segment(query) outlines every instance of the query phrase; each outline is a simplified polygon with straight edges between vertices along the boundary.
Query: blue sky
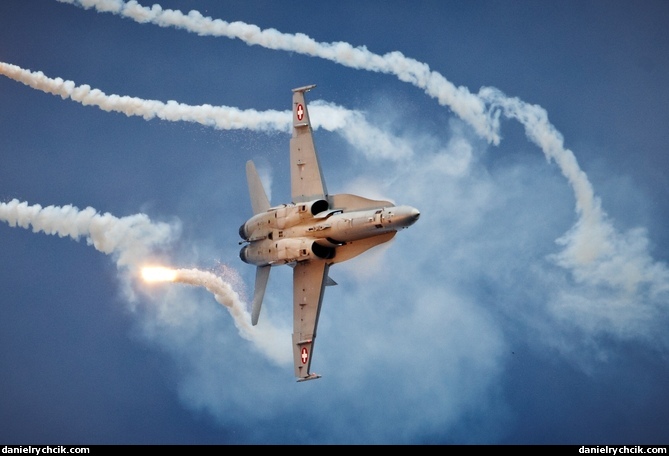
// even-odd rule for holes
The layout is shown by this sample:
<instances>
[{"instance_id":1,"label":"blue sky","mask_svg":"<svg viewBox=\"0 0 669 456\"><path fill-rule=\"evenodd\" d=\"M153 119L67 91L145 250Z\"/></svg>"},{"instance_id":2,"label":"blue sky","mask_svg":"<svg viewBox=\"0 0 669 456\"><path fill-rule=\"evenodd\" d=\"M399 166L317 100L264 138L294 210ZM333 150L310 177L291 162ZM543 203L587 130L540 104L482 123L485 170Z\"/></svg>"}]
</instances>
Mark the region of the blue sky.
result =
<instances>
[{"instance_id":1,"label":"blue sky","mask_svg":"<svg viewBox=\"0 0 669 456\"><path fill-rule=\"evenodd\" d=\"M669 7L666 2L578 1L270 2L164 1L160 7L258 26L244 36L250 41L263 29L276 29L266 47L220 36L206 36L52 0L10 0L0 3L0 62L5 64L0 82L0 219L0 322L0 440L4 443L243 443L365 443L666 444L669 310L668 157ZM314 83L318 87L308 94L317 147L330 193L350 192L418 207L422 219L389 244L330 270L339 286L326 289L312 369L324 376L315 382L295 383L290 359L291 299L290 268L273 270L259 325L251 333L204 287L175 284L148 286L137 275L138 268L148 263L213 272L245 302L252 292L253 268L239 261L238 228L251 214L244 172L245 161L255 160L275 205L289 200L288 133L281 125L256 123L290 109L291 88ZM73 82L64 91L86 84L107 94L94 106L22 84L7 68ZM135 108L150 100L183 104L170 121L104 110L111 94L136 98ZM307 35L318 52L332 48L323 43L345 42L353 46L329 59L303 54L295 34ZM204 124L181 120L197 105L223 107ZM26 230L10 220L18 211L39 213ZM247 111L234 129L223 126L230 107ZM75 213L98 224L69 228ZM369 71L383 55L383 71Z\"/></svg>"}]
</instances>

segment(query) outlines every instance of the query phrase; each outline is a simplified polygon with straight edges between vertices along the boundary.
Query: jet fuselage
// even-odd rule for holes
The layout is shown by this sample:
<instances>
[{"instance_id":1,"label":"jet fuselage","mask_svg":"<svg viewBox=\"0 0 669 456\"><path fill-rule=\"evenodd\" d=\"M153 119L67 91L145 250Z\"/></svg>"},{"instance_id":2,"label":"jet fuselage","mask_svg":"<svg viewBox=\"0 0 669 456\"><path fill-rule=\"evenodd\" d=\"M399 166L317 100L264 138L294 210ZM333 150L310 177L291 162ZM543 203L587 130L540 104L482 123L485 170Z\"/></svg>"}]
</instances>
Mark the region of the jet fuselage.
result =
<instances>
[{"instance_id":1,"label":"jet fuselage","mask_svg":"<svg viewBox=\"0 0 669 456\"><path fill-rule=\"evenodd\" d=\"M312 202L282 205L272 208L265 212L257 214L240 227L240 236L249 243L240 250L240 257L244 262L258 266L284 264L315 259L336 260L337 248L350 242L373 237L405 228L412 225L419 217L419 210L409 206L390 206L364 210L346 211L334 209L330 210L328 202L324 200L317 200Z\"/></svg>"}]
</instances>

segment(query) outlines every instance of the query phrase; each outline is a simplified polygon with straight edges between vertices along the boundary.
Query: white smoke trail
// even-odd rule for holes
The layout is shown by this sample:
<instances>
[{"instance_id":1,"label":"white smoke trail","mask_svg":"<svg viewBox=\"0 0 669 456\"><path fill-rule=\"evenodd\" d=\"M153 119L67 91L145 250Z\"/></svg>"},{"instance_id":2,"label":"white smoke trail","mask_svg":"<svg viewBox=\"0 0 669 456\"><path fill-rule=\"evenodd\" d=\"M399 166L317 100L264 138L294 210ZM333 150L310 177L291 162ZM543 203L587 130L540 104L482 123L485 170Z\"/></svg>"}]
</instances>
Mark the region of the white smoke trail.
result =
<instances>
[{"instance_id":1,"label":"white smoke trail","mask_svg":"<svg viewBox=\"0 0 669 456\"><path fill-rule=\"evenodd\" d=\"M576 158L572 151L564 147L564 139L558 130L549 122L547 112L539 106L526 103L519 99L507 97L503 93L496 89L488 87L482 89L480 93L482 98L493 107L500 107L506 116L517 120L524 126L527 137L541 148L548 161L554 160L574 191L576 202L576 211L581 216L576 229L581 235L573 236L571 241L565 242L572 244L565 253L566 258L570 258L576 264L588 264L605 254L610 252L611 248L609 239L613 229L606 220L606 216L601 207L601 201L596 197L592 186L586 174L580 168Z\"/></svg>"},{"instance_id":2,"label":"white smoke trail","mask_svg":"<svg viewBox=\"0 0 669 456\"><path fill-rule=\"evenodd\" d=\"M204 36L221 36L240 39L250 45L257 45L270 49L288 51L323 58L351 68L396 75L401 81L410 83L422 89L442 105L447 106L460 117L467 122L483 137L497 145L500 139L498 132L499 124L496 113L487 111L483 100L470 92L466 87L457 87L437 72L431 70L427 64L404 56L401 52L395 51L382 56L372 53L365 47L354 47L346 42L320 43L302 33L294 34L282 33L274 29L261 30L258 26L237 21L232 23L204 16L194 9L186 15L177 10L164 10L160 5L154 4L151 8L142 6L134 0L126 3L121 0L58 0L88 9L93 8L100 12L110 12L143 23L151 23L164 27L175 27Z\"/></svg>"},{"instance_id":3,"label":"white smoke trail","mask_svg":"<svg viewBox=\"0 0 669 456\"><path fill-rule=\"evenodd\" d=\"M57 235L61 237L69 237L75 240L85 238L87 243L102 253L116 255L118 267L134 268L149 255L153 249L166 245L174 238L179 229L178 225L152 222L146 214L139 214L118 218L108 213L101 214L91 207L81 210L71 205L42 207L38 204L32 205L14 199L7 203L0 203L0 220L8 223L10 227L32 228L34 233L42 232L49 235Z\"/></svg>"},{"instance_id":4,"label":"white smoke trail","mask_svg":"<svg viewBox=\"0 0 669 456\"><path fill-rule=\"evenodd\" d=\"M368 123L361 111L349 110L338 105L320 100L316 100L308 105L311 115L310 119L314 127L336 132L340 135L352 146L361 151L369 158L378 158L398 161L411 158L415 147L409 141L386 132ZM292 116L291 112L286 114Z\"/></svg>"},{"instance_id":5,"label":"white smoke trail","mask_svg":"<svg viewBox=\"0 0 669 456\"><path fill-rule=\"evenodd\" d=\"M153 100L145 100L141 98L106 94L100 90L92 88L88 85L77 85L72 81L47 77L41 72L32 72L14 65L0 62L0 74L47 93L59 96L65 99L69 98L86 106L96 106L105 111L122 113L128 116L138 116L148 120L155 118L171 121L187 121L226 130L237 129L250 129L260 131L289 131L291 118L290 112L245 110L223 106L217 107L209 105L192 106L172 101L164 102Z\"/></svg>"},{"instance_id":6,"label":"white smoke trail","mask_svg":"<svg viewBox=\"0 0 669 456\"><path fill-rule=\"evenodd\" d=\"M478 134L493 144L499 144L499 118L502 113L508 118L516 119L524 126L528 138L540 147L548 160L554 160L574 191L579 219L573 229L558 241L566 247L556 258L559 264L574 271L577 280L604 281L616 287L628 271L621 265L638 264L635 286L662 278L656 289L669 288L665 265L638 258L619 259L637 250L625 248L630 242L617 233L606 216L587 176L580 168L573 153L565 148L562 136L550 122L544 109L507 96L495 88L483 87L476 96L465 87L457 87L426 64L407 57L396 51L381 55L372 53L364 46L356 47L344 42L320 43L304 34L286 34L273 29L262 30L258 26L237 21L232 23L204 16L197 11L190 11L187 15L177 10L164 9L160 6L145 7L133 0L126 3L122 0L57 0L89 9L94 8L100 12L110 12L140 23L151 23L164 27L174 27L201 35L237 38L250 45L257 45L270 49L283 50L326 59L348 67L395 75L400 80L414 85L451 110L473 127ZM608 271L610 278L604 277L599 272L602 268Z\"/></svg>"},{"instance_id":7,"label":"white smoke trail","mask_svg":"<svg viewBox=\"0 0 669 456\"><path fill-rule=\"evenodd\" d=\"M0 221L6 222L10 227L18 227L61 237L69 237L75 240L85 238L88 245L103 253L116 256L116 265L127 269L130 274L125 279L137 277L140 268L147 260L155 249L164 246L173 240L180 229L174 224L152 222L146 214L140 214L119 218L107 213L101 214L91 207L81 210L71 205L42 207L38 204L33 205L14 199L7 203L0 203ZM228 283L214 273L195 269L177 269L171 281L203 287L212 294L217 301L228 309L241 336L252 342L271 359L281 363L289 362L290 354L288 350L277 350L283 346L276 341L287 337L269 324L262 325L262 330L258 330L250 324L251 320L244 303Z\"/></svg>"},{"instance_id":8,"label":"white smoke trail","mask_svg":"<svg viewBox=\"0 0 669 456\"><path fill-rule=\"evenodd\" d=\"M539 106L529 104L517 98L509 98L495 88L483 88L480 95L492 106L499 106L507 117L518 120L525 128L526 136L540 147L548 161L555 161L572 188L576 201L576 209L579 219L569 232L559 239L558 243L565 246L564 250L554 257L558 264L573 271L576 280L594 285L610 286L633 296L646 284L650 288L647 298L654 301L660 294L669 291L669 270L665 264L653 261L648 252L645 231L637 229L625 234L617 232L603 210L600 199L595 195L592 185L584 171L580 167L572 151L564 147L563 137L549 121L547 112Z\"/></svg>"},{"instance_id":9,"label":"white smoke trail","mask_svg":"<svg viewBox=\"0 0 669 456\"><path fill-rule=\"evenodd\" d=\"M171 280L176 283L180 283L204 288L212 294L217 302L226 307L232 316L241 336L252 342L264 353L270 358L281 364L288 364L291 360L291 354L289 350L283 350L285 345L280 342L288 339L288 335L283 333L267 322L263 322L262 331L251 325L251 317L246 309L246 305L241 300L237 292L232 289L231 285L214 273L197 269L176 269Z\"/></svg>"},{"instance_id":10,"label":"white smoke trail","mask_svg":"<svg viewBox=\"0 0 669 456\"><path fill-rule=\"evenodd\" d=\"M50 78L39 71L34 72L11 64L0 62L0 74L38 90L78 102L86 106L96 106L104 111L122 113L128 116L138 116L148 120L156 118L168 121L178 121L191 122L224 130L244 129L268 132L272 131L289 132L291 127L292 115L290 111L267 110L262 112L252 109L242 110L234 107L205 105L193 106L170 100L165 103L157 100L147 100L136 97L114 95L109 95L88 85L77 85L72 81L59 78ZM323 101L314 101L310 107L314 114L313 127L338 132L352 145L369 156L390 159L403 159L411 156L412 150L405 140L390 136L368 123L360 111L354 111Z\"/></svg>"}]
</instances>

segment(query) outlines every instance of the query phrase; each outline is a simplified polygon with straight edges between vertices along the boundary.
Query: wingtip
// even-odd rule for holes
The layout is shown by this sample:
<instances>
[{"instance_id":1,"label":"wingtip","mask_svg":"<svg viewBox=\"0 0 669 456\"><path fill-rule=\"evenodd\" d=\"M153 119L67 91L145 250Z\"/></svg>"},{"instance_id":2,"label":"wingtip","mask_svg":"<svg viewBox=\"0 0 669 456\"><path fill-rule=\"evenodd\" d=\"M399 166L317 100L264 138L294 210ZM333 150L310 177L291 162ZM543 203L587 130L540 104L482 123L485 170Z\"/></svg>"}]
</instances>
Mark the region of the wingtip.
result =
<instances>
[{"instance_id":1,"label":"wingtip","mask_svg":"<svg viewBox=\"0 0 669 456\"><path fill-rule=\"evenodd\" d=\"M297 92L306 92L316 87L316 84L312 84L310 85L309 85L292 89L292 92L296 93Z\"/></svg>"},{"instance_id":2,"label":"wingtip","mask_svg":"<svg viewBox=\"0 0 669 456\"><path fill-rule=\"evenodd\" d=\"M296 380L298 382L304 382L304 381L316 379L321 378L321 375L314 373L310 373L305 377L301 377Z\"/></svg>"}]
</instances>

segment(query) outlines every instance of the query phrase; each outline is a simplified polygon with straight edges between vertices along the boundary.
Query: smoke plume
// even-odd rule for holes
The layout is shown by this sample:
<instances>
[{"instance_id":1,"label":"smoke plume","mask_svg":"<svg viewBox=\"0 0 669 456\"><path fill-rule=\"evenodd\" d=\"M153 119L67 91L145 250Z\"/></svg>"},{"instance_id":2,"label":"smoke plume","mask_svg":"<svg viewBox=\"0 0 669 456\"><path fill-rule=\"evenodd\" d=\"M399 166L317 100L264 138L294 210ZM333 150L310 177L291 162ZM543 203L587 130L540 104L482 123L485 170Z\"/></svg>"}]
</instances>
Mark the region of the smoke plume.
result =
<instances>
[{"instance_id":1,"label":"smoke plume","mask_svg":"<svg viewBox=\"0 0 669 456\"><path fill-rule=\"evenodd\" d=\"M7 203L0 203L0 220L6 222L9 226L30 229L36 233L42 232L48 235L57 235L61 237L69 237L77 241L82 238L97 250L108 255L114 255L118 266L132 269L147 258L154 249L165 246L174 239L179 229L178 225L152 222L146 214L137 214L120 218L107 213L101 214L91 207L81 210L71 205L42 207L38 204L32 205L14 199Z\"/></svg>"},{"instance_id":2,"label":"smoke plume","mask_svg":"<svg viewBox=\"0 0 669 456\"><path fill-rule=\"evenodd\" d=\"M294 34L282 33L274 29L261 30L258 26L238 21L230 23L222 20L204 16L196 10L190 11L187 15L177 10L164 9L155 3L151 8L143 6L134 0L126 3L121 0L58 0L64 3L70 3L87 9L94 8L100 12L110 12L133 20L140 23L151 23L164 27L174 27L204 36L220 36L240 39L250 45L257 45L270 49L287 51L322 58L352 68L395 75L399 80L410 83L422 89L442 105L447 106L468 123L483 137L496 145L499 141L497 114L488 112L482 99L473 94L466 87L457 87L437 72L431 71L428 65L404 56L401 52L395 51L382 56L372 53L365 46L355 47L346 42L320 43L302 33Z\"/></svg>"},{"instance_id":3,"label":"smoke plume","mask_svg":"<svg viewBox=\"0 0 669 456\"><path fill-rule=\"evenodd\" d=\"M137 214L119 218L107 213L101 214L91 207L81 210L71 205L42 207L38 204L32 205L14 199L6 203L0 203L0 221L6 222L10 227L32 228L32 232L71 238L78 241L83 238L98 251L113 256L119 268L124 270L123 280L127 281L126 288L130 293L131 283L138 275L141 267L148 262L155 250L166 246L175 239L179 231L179 225L152 221L146 214ZM287 351L277 351L275 340L283 335L269 324L264 324L261 332L251 325L249 315L237 292L232 289L231 285L212 272L195 269L177 269L169 280L193 286L203 287L213 295L217 302L226 307L233 318L241 336L252 342L271 359L277 362L286 362Z\"/></svg>"},{"instance_id":4,"label":"smoke plume","mask_svg":"<svg viewBox=\"0 0 669 456\"><path fill-rule=\"evenodd\" d=\"M669 289L669 273L665 265L655 263L645 258L620 258L633 253L633 249L624 248L632 241L624 239L635 234L618 234L605 214L586 174L580 167L572 151L565 148L562 134L549 122L547 112L542 108L505 95L496 88L482 87L477 95L472 93L465 87L456 86L426 64L405 56L397 51L381 55L371 52L364 46L355 47L346 42L320 43L302 33L290 34L271 29L261 29L255 25L237 21L229 22L204 16L195 10L185 14L177 10L164 9L156 4L149 8L135 1L111 0L58 0L88 9L93 8L100 12L110 12L140 23L151 23L164 27L172 27L207 36L219 36L243 40L246 44L318 57L352 68L394 75L400 80L416 86L443 105L448 107L491 144L499 144L501 138L498 131L500 116L516 120L524 126L527 138L540 147L547 159L556 163L574 191L578 219L575 226L557 242L565 246L562 252L554 257L558 264L573 271L577 280L594 283L604 282L617 288L628 269L622 265L637 264L635 284L625 280L627 287L637 288L644 283L660 280L652 289ZM601 269L607 270L608 275L600 274Z\"/></svg>"},{"instance_id":5,"label":"smoke plume","mask_svg":"<svg viewBox=\"0 0 669 456\"><path fill-rule=\"evenodd\" d=\"M85 106L95 106L105 111L122 113L128 116L138 116L148 120L156 118L168 121L179 121L196 123L222 130L234 130L241 129L266 132L290 132L292 116L291 111L278 111L274 110L260 111L252 109L242 110L234 107L205 105L193 106L171 100L166 102L113 94L109 95L86 84L76 85L73 81L60 78L50 78L39 71L34 72L11 64L0 62L0 74L38 90L78 102ZM328 102L317 100L309 104L314 116L313 127L338 132L354 147L373 157L400 159L411 157L411 148L404 139L394 137L369 124L361 112L349 110Z\"/></svg>"},{"instance_id":6,"label":"smoke plume","mask_svg":"<svg viewBox=\"0 0 669 456\"><path fill-rule=\"evenodd\" d=\"M276 342L283 339L287 340L289 334L283 334L269 323L263 321L262 331L251 325L251 318L246 308L246 304L242 302L237 292L232 289L231 285L214 273L193 268L194 269L176 269L173 282L202 287L211 293L218 303L226 307L232 316L241 336L249 341L254 342L257 347L270 358L280 363L289 363L291 358L289 350L276 349L283 346Z\"/></svg>"}]
</instances>

